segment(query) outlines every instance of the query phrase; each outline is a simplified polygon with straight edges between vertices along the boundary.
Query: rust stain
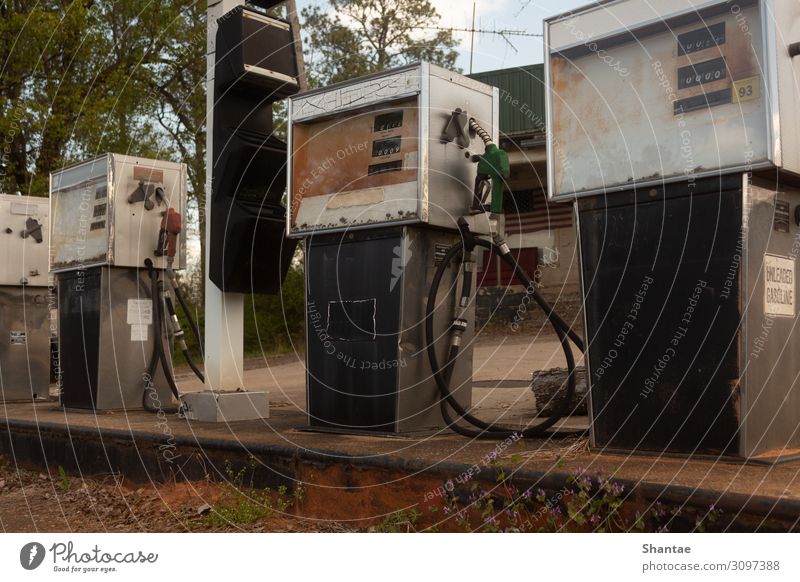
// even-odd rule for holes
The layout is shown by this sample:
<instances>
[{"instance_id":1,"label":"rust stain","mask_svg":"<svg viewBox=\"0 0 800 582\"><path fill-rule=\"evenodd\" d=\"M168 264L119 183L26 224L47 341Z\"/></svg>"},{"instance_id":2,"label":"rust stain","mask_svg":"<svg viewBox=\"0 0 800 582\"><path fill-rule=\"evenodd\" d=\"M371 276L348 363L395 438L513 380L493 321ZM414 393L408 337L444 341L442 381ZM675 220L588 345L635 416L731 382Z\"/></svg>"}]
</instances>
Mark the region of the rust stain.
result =
<instances>
[{"instance_id":1,"label":"rust stain","mask_svg":"<svg viewBox=\"0 0 800 582\"><path fill-rule=\"evenodd\" d=\"M375 204L383 202L385 197L383 188L373 188L347 192L342 192L335 195L329 200L326 206L327 209L336 209Z\"/></svg>"},{"instance_id":2,"label":"rust stain","mask_svg":"<svg viewBox=\"0 0 800 582\"><path fill-rule=\"evenodd\" d=\"M134 180L142 180L153 183L164 183L164 174L163 170L138 166L133 166L133 176Z\"/></svg>"},{"instance_id":3,"label":"rust stain","mask_svg":"<svg viewBox=\"0 0 800 582\"><path fill-rule=\"evenodd\" d=\"M292 144L292 204L291 213L293 226L303 199L307 197L320 196L412 182L417 179L417 167L403 163L407 159L412 159L419 149L418 136L418 107L415 99L389 104L384 103L364 109L354 114L350 112L331 118L306 124L298 124L293 127ZM403 122L401 127L374 132L374 120L376 113L403 110ZM373 142L390 137L401 137L401 147L399 152L387 155L373 156ZM399 161L402 165L400 170L369 175L368 169L371 164Z\"/></svg>"}]
</instances>

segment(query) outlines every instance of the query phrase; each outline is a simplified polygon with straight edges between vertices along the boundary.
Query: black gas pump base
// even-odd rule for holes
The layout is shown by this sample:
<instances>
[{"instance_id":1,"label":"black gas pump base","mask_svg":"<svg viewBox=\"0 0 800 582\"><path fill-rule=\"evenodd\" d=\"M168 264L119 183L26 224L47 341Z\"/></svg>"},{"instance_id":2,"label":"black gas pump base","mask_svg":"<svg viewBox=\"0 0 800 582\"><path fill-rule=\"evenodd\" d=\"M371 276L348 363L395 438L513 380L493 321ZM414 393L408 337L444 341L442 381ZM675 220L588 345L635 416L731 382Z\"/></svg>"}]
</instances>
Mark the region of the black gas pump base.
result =
<instances>
[{"instance_id":1,"label":"black gas pump base","mask_svg":"<svg viewBox=\"0 0 800 582\"><path fill-rule=\"evenodd\" d=\"M783 451L772 451L749 457L740 457L733 455L715 455L700 452L692 454L670 452L666 451L636 450L621 449L609 447L601 447L590 445L589 449L592 453L605 455L630 456L645 458L666 458L678 460L711 462L716 463L723 463L735 465L746 465L769 466L794 463L800 461L800 450L794 449Z\"/></svg>"}]
</instances>

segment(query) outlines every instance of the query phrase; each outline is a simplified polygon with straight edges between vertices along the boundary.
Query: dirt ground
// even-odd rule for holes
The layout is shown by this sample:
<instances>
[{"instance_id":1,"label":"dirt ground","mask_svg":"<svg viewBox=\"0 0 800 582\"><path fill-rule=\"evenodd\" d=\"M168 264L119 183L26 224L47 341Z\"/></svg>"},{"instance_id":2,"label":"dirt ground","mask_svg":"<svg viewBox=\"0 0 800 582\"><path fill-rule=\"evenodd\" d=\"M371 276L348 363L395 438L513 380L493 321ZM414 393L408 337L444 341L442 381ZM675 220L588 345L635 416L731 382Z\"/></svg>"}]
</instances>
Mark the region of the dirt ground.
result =
<instances>
[{"instance_id":1,"label":"dirt ground","mask_svg":"<svg viewBox=\"0 0 800 582\"><path fill-rule=\"evenodd\" d=\"M0 531L7 532L209 532L220 531L243 532L337 532L358 531L349 526L336 522L305 519L297 515L301 501L277 492L242 493L227 483L189 482L143 486L132 485L117 477L80 478L63 473L51 475L32 470L15 467L7 458L0 458Z\"/></svg>"},{"instance_id":2,"label":"dirt ground","mask_svg":"<svg viewBox=\"0 0 800 582\"><path fill-rule=\"evenodd\" d=\"M0 456L0 531L13 532L108 532L257 531L376 531L382 524L346 523L303 517L302 501L277 491L267 493L225 483L201 482L141 485L128 482L118 476L93 476L69 475L52 466L49 474L36 467L18 468L13 458ZM488 419L501 418L509 422L509 408L521 417L530 418L536 411L529 384L532 369L563 365L558 342L553 333L507 334L508 329L492 329L493 333L482 334L476 343L475 398L481 413ZM270 393L270 405L277 415L283 409L302 405L305 400L305 370L301 354L285 354L245 360L245 379L246 388L268 389ZM183 392L205 389L188 368L178 368L175 376ZM517 381L518 385L497 387L494 378ZM403 530L402 525L391 523L388 531Z\"/></svg>"}]
</instances>

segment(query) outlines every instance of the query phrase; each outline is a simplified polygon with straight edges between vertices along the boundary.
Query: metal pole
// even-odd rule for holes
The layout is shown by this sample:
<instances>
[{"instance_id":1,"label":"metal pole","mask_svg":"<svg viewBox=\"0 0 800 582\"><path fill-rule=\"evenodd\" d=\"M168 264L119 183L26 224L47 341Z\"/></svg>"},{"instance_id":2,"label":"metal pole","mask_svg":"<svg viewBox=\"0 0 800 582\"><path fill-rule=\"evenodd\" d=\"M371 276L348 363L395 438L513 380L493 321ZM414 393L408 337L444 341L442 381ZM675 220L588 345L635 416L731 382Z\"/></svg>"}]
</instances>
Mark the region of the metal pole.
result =
<instances>
[{"instance_id":1,"label":"metal pole","mask_svg":"<svg viewBox=\"0 0 800 582\"><path fill-rule=\"evenodd\" d=\"M474 73L473 72L473 65L474 43L475 23L476 7L476 3L473 1L472 25L471 26L471 36L470 59L470 74Z\"/></svg>"},{"instance_id":2,"label":"metal pole","mask_svg":"<svg viewBox=\"0 0 800 582\"><path fill-rule=\"evenodd\" d=\"M206 389L218 391L223 390L234 390L243 387L243 312L244 298L242 294L224 293L211 281L206 272L205 279L206 290L205 297L205 347L204 352ZM210 222L216 218L211 215L211 184L213 168L213 129L215 42L218 18L245 2L241 0L210 0L207 11L207 89L206 184L206 269L208 273L211 229Z\"/></svg>"},{"instance_id":3,"label":"metal pole","mask_svg":"<svg viewBox=\"0 0 800 582\"><path fill-rule=\"evenodd\" d=\"M295 0L288 0L284 3L286 4L287 18L292 28L295 39L295 53L298 71L298 80L301 92L308 90L308 82L305 67L302 46L302 40L300 34L301 28Z\"/></svg>"}]
</instances>

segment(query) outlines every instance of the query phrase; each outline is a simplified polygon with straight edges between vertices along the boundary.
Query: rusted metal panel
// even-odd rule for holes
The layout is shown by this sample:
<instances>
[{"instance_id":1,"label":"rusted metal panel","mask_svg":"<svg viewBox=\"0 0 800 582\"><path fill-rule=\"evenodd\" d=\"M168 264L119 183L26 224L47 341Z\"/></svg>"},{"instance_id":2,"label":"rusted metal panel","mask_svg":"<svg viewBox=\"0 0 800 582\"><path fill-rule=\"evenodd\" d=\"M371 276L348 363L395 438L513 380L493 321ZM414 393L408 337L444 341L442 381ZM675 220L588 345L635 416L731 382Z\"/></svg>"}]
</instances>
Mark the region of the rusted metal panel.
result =
<instances>
[{"instance_id":1,"label":"rusted metal panel","mask_svg":"<svg viewBox=\"0 0 800 582\"><path fill-rule=\"evenodd\" d=\"M770 83L765 66L761 9L759 3L743 3L733 10L725 4L709 8L699 16L682 3L684 14L673 15L674 1L649 10L656 12L653 22L643 18L644 3L632 1L612 3L615 9L631 8L621 24L633 27L633 32L610 30L605 37L595 31L604 29L606 13L601 10L549 21L547 30L553 49L549 62L551 139L549 143L551 196L556 198L576 194L600 193L663 180L692 180L710 171L729 170L769 164L773 154L773 127L768 123ZM709 27L724 28L723 37L707 38ZM683 50L683 43L695 46L697 50ZM736 88L750 94L741 99Z\"/></svg>"},{"instance_id":2,"label":"rusted metal panel","mask_svg":"<svg viewBox=\"0 0 800 582\"><path fill-rule=\"evenodd\" d=\"M474 80L427 63L420 63L335 85L293 97L289 105L289 208L287 228L289 236L301 236L313 232L331 232L389 224L423 224L456 229L456 218L470 212L476 169L466 153L482 153L483 144L473 136L470 147L443 139L442 135L456 109L464 110L497 140L498 93L496 89Z\"/></svg>"}]
</instances>

